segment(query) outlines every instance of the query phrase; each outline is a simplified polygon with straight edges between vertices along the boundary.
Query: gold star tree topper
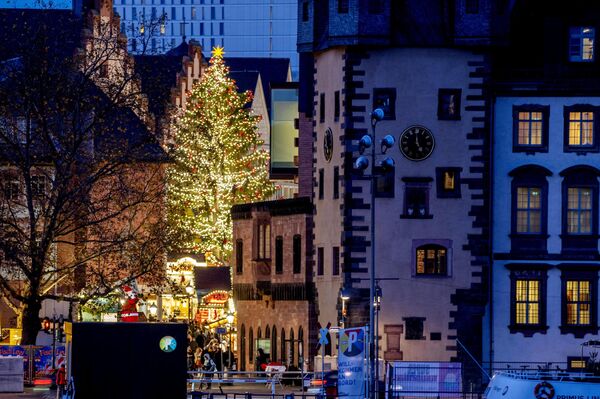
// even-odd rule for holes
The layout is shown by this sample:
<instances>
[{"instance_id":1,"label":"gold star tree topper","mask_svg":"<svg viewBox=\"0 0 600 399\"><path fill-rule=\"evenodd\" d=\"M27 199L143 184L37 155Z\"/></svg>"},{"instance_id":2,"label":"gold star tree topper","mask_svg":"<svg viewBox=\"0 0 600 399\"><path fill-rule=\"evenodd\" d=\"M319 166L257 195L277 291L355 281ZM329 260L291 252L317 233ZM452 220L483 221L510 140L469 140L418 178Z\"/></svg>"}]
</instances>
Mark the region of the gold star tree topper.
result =
<instances>
[{"instance_id":1,"label":"gold star tree topper","mask_svg":"<svg viewBox=\"0 0 600 399\"><path fill-rule=\"evenodd\" d=\"M215 46L217 47L213 47L212 54L213 57L218 58L223 58L224 53L224 48L219 46Z\"/></svg>"}]
</instances>

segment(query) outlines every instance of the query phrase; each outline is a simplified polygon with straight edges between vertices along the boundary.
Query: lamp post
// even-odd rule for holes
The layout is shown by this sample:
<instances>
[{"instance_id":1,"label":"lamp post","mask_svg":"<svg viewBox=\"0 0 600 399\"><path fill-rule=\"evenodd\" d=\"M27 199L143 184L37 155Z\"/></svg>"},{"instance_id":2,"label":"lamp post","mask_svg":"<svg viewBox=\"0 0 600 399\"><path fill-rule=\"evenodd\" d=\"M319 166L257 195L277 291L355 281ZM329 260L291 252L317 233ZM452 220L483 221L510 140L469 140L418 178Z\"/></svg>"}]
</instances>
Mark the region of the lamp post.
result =
<instances>
[{"instance_id":1,"label":"lamp post","mask_svg":"<svg viewBox=\"0 0 600 399\"><path fill-rule=\"evenodd\" d=\"M373 144L376 140L376 124L384 119L385 114L383 108L377 108L371 114L371 119L372 135L367 134L362 137L359 142L359 151L361 155L356 160L354 165L355 169L365 171L371 163L371 172L369 176L371 189L370 217L371 255L369 309L369 349L369 366L370 370L369 377L369 397L376 398L377 396L379 376L378 364L378 360L375 354L378 345L375 333L375 322L376 275L375 252L375 198L376 178L379 177L375 174L376 154L375 147ZM381 154L385 154L395 143L394 137L390 135L386 135L381 141ZM394 159L387 157L378 164L383 172L394 168L395 164ZM367 156L362 155L367 148L371 148L371 159L370 163Z\"/></svg>"},{"instance_id":2,"label":"lamp post","mask_svg":"<svg viewBox=\"0 0 600 399\"><path fill-rule=\"evenodd\" d=\"M191 283L188 283L188 284L185 288L186 293L188 297L188 325L191 324L191 301L192 295L194 291L194 287L191 286Z\"/></svg>"},{"instance_id":3,"label":"lamp post","mask_svg":"<svg viewBox=\"0 0 600 399\"><path fill-rule=\"evenodd\" d=\"M343 288L340 293L340 297L342 302L342 312L341 327L345 329L345 323L347 310L346 307L346 303L350 298L350 294L348 289Z\"/></svg>"},{"instance_id":4,"label":"lamp post","mask_svg":"<svg viewBox=\"0 0 600 399\"><path fill-rule=\"evenodd\" d=\"M233 369L232 368L232 335L233 325L235 318L234 314L230 312L229 312L226 317L227 322L229 326L229 336L228 365L229 370Z\"/></svg>"}]
</instances>

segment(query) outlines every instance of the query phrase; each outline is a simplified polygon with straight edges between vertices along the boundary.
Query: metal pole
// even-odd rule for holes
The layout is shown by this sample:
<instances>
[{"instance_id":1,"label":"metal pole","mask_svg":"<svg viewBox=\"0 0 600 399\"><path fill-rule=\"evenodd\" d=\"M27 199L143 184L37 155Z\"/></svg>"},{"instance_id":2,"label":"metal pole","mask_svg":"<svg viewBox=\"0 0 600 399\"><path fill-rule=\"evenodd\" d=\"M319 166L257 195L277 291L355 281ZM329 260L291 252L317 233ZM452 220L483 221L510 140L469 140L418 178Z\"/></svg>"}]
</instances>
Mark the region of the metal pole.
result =
<instances>
[{"instance_id":1,"label":"metal pole","mask_svg":"<svg viewBox=\"0 0 600 399\"><path fill-rule=\"evenodd\" d=\"M375 169L376 125L377 121L372 118L371 122L373 135L371 149L371 177L370 181L371 185L371 201L370 214L371 230L370 234L371 244L371 257L370 280L370 298L369 303L370 311L369 315L370 329L370 372L369 378L370 382L369 397L373 398L376 397L376 382L373 378L373 369L377 374L376 365L376 360L374 356L375 351L374 350L376 344L375 339L375 316L374 311L375 285L375 213Z\"/></svg>"}]
</instances>

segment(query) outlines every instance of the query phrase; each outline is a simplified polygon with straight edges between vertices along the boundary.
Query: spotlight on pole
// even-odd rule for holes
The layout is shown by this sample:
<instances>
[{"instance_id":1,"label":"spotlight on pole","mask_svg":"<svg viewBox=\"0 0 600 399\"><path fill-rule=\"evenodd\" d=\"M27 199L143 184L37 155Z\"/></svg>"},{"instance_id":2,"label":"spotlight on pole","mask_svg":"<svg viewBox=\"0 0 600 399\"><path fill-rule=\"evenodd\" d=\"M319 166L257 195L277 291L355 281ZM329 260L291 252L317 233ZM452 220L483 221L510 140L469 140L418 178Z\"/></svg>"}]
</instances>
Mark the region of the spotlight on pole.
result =
<instances>
[{"instance_id":1,"label":"spotlight on pole","mask_svg":"<svg viewBox=\"0 0 600 399\"><path fill-rule=\"evenodd\" d=\"M375 126L379 121L383 120L385 114L384 113L383 109L379 108L376 108L371 114L371 122L372 126Z\"/></svg>"},{"instance_id":2,"label":"spotlight on pole","mask_svg":"<svg viewBox=\"0 0 600 399\"><path fill-rule=\"evenodd\" d=\"M365 149L370 148L372 145L372 139L370 135L365 135L360 139L359 144L359 153L362 154L364 153Z\"/></svg>"},{"instance_id":3,"label":"spotlight on pole","mask_svg":"<svg viewBox=\"0 0 600 399\"><path fill-rule=\"evenodd\" d=\"M386 135L381 141L381 151L384 155L386 153L388 149L389 149L394 146L395 141L394 137L391 135Z\"/></svg>"},{"instance_id":4,"label":"spotlight on pole","mask_svg":"<svg viewBox=\"0 0 600 399\"><path fill-rule=\"evenodd\" d=\"M385 158L385 159L380 162L380 166L384 172L387 172L393 170L395 166L395 162L392 158L388 157Z\"/></svg>"},{"instance_id":5,"label":"spotlight on pole","mask_svg":"<svg viewBox=\"0 0 600 399\"><path fill-rule=\"evenodd\" d=\"M362 171L364 171L369 165L369 161L367 157L365 156L361 156L357 158L354 164L355 169Z\"/></svg>"}]
</instances>

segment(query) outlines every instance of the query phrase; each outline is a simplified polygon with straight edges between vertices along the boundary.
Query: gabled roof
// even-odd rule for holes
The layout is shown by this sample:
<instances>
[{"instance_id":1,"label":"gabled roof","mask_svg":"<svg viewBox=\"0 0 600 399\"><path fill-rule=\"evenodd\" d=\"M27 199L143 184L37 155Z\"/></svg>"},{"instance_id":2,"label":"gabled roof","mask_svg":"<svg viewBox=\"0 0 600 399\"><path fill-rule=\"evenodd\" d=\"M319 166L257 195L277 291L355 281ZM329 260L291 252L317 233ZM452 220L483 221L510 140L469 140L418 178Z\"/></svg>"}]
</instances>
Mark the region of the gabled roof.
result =
<instances>
[{"instance_id":1,"label":"gabled roof","mask_svg":"<svg viewBox=\"0 0 600 399\"><path fill-rule=\"evenodd\" d=\"M260 73L268 111L270 116L271 110L271 95L270 90L273 84L288 82L290 67L290 60L286 58L270 58L248 57L227 57L226 53L224 59L226 65L230 68L230 73L249 72L256 72Z\"/></svg>"},{"instance_id":2,"label":"gabled roof","mask_svg":"<svg viewBox=\"0 0 600 399\"><path fill-rule=\"evenodd\" d=\"M235 82L236 87L238 88L238 92L242 93L248 90L252 91L254 95L257 86L260 74L256 71L253 72L230 72L230 76Z\"/></svg>"}]
</instances>

